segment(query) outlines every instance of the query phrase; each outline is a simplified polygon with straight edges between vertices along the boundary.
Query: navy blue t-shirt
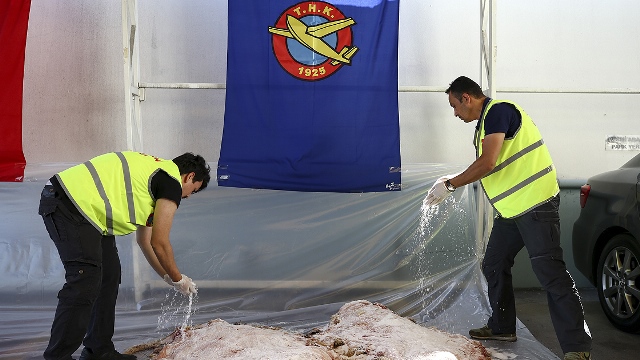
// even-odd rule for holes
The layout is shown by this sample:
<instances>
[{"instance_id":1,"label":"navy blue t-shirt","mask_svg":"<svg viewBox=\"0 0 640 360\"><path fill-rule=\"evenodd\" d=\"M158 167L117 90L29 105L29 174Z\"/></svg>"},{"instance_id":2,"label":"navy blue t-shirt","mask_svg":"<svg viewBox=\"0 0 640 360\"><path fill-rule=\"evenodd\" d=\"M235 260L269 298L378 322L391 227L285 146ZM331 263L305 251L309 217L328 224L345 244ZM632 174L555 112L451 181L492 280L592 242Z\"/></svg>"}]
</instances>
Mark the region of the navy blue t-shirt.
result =
<instances>
[{"instance_id":1,"label":"navy blue t-shirt","mask_svg":"<svg viewBox=\"0 0 640 360\"><path fill-rule=\"evenodd\" d=\"M152 177L151 184L151 191L154 196L157 199L163 198L174 201L178 207L179 207L182 196L182 189L180 183L175 179L163 171L159 171ZM153 221L154 213L152 213L147 220L146 226L153 226Z\"/></svg>"},{"instance_id":2,"label":"navy blue t-shirt","mask_svg":"<svg viewBox=\"0 0 640 360\"><path fill-rule=\"evenodd\" d=\"M179 182L175 179L163 171L159 171L152 177L151 184L151 191L156 199L163 198L174 201L179 208L182 196L182 188Z\"/></svg>"},{"instance_id":3,"label":"navy blue t-shirt","mask_svg":"<svg viewBox=\"0 0 640 360\"><path fill-rule=\"evenodd\" d=\"M507 103L497 103L492 106L485 117L484 122L485 136L494 133L505 133L505 139L513 138L521 125L521 115L514 105ZM490 98L486 98L483 107L483 114L486 108L486 107L491 100ZM477 128L480 126L480 121L478 121Z\"/></svg>"}]
</instances>

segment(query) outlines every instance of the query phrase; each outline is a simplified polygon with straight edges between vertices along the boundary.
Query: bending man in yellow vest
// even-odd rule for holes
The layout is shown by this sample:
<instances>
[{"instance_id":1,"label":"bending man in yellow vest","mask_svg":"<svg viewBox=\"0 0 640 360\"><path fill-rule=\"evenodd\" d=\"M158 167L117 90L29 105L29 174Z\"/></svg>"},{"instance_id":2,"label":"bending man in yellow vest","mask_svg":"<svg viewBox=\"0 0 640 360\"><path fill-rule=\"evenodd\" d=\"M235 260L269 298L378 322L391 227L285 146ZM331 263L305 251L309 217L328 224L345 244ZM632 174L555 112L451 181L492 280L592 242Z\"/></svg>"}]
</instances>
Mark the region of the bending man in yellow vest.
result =
<instances>
[{"instance_id":1,"label":"bending man in yellow vest","mask_svg":"<svg viewBox=\"0 0 640 360\"><path fill-rule=\"evenodd\" d=\"M475 339L516 341L516 312L511 273L515 256L525 245L529 253L533 270L548 296L548 303L556 334L566 359L590 359L591 337L585 320L581 301L573 280L566 268L560 245L559 206L559 189L552 159L539 131L529 116L517 105L511 102L495 100L486 97L478 84L466 77L462 76L453 81L446 91L455 116L467 123L478 120L474 140L477 158L465 171L457 175L443 177L437 180L427 195L427 204L436 205L453 193L456 188L479 180L488 199L497 213L482 264L483 272L488 284L488 293L492 314L483 328L469 330L470 336Z\"/></svg>"},{"instance_id":2,"label":"bending man in yellow vest","mask_svg":"<svg viewBox=\"0 0 640 360\"><path fill-rule=\"evenodd\" d=\"M121 273L121 268L114 236L136 232L137 241L148 262L164 280L182 294L188 295L197 293L195 282L180 272L175 261L169 237L174 215L182 199L205 188L210 180L210 168L201 156L187 153L169 161L141 153L127 151L104 154L54 175L43 188L38 212L43 218L47 231L55 244L65 269L66 282L58 295L58 303L51 331L49 344L43 358L69 360L83 342L84 346L80 359L136 359L131 355L123 355L116 351L112 339L114 333L115 309Z\"/></svg>"}]
</instances>

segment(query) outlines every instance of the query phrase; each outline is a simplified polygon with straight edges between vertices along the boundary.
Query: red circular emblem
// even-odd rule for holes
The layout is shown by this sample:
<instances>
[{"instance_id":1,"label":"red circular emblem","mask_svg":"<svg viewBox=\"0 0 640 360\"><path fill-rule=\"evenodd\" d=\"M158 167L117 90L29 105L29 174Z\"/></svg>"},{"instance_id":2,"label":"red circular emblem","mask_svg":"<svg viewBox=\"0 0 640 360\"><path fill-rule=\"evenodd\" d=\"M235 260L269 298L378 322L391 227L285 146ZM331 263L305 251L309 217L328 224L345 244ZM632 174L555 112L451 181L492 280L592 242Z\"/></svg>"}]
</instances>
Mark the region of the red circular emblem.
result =
<instances>
[{"instance_id":1,"label":"red circular emblem","mask_svg":"<svg viewBox=\"0 0 640 360\"><path fill-rule=\"evenodd\" d=\"M339 9L329 3L320 1L304 1L292 6L284 11L280 16L273 27L269 27L269 31L272 35L273 52L278 62L285 71L296 78L307 81L315 81L324 79L332 75L344 65L349 65L358 48L352 45L352 33L351 26L356 24L354 20L345 16Z\"/></svg>"}]
</instances>

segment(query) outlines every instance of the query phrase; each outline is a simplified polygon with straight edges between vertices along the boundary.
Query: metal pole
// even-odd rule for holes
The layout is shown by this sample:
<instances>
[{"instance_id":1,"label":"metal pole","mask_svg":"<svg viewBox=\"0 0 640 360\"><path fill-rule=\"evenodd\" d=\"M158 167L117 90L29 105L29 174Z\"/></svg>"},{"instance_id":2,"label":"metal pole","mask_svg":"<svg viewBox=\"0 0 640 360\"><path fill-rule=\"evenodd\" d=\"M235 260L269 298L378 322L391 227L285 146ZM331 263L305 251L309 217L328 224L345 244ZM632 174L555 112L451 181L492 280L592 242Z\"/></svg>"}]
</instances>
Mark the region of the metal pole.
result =
<instances>
[{"instance_id":1,"label":"metal pole","mask_svg":"<svg viewBox=\"0 0 640 360\"><path fill-rule=\"evenodd\" d=\"M481 41L480 78L480 85L487 96L495 98L497 93L495 79L496 57L497 53L496 32L496 22L497 0L480 0L481 20L481 29L480 33ZM488 205L479 182L476 187L477 219L476 235L477 243L476 255L480 258L483 256L489 231L493 225L493 209Z\"/></svg>"},{"instance_id":2,"label":"metal pole","mask_svg":"<svg viewBox=\"0 0 640 360\"><path fill-rule=\"evenodd\" d=\"M138 18L137 9L137 0L122 0L122 22L123 44L124 87L125 97L125 113L127 144L127 149L137 151L143 151L141 125L140 102L143 94L138 87L140 70L138 32L137 22Z\"/></svg>"},{"instance_id":3,"label":"metal pole","mask_svg":"<svg viewBox=\"0 0 640 360\"><path fill-rule=\"evenodd\" d=\"M489 21L490 25L489 44L489 53L490 51L489 60L490 60L489 69L490 71L488 75L489 81L489 95L492 99L496 97L496 86L495 79L496 77L495 72L497 61L496 23L497 4L497 0L490 0L490 16Z\"/></svg>"},{"instance_id":4,"label":"metal pole","mask_svg":"<svg viewBox=\"0 0 640 360\"><path fill-rule=\"evenodd\" d=\"M493 90L497 93L514 93L567 94L640 94L640 89L628 88L593 89L561 88L499 88L494 85ZM139 91L140 95L140 101L144 100L143 92L145 89L226 89L226 84L222 83L146 83L140 82L137 89L132 89L132 92ZM398 92L417 93L426 93L431 92L440 93L445 91L447 87L443 86L407 85L398 86Z\"/></svg>"},{"instance_id":5,"label":"metal pole","mask_svg":"<svg viewBox=\"0 0 640 360\"><path fill-rule=\"evenodd\" d=\"M130 41L130 30L129 7L128 0L122 0L121 4L122 8L122 36L124 77L124 90L125 100L124 104L125 108L125 121L127 145L127 149L133 149L132 124L132 97L130 87L131 89L131 66L132 62L131 58Z\"/></svg>"},{"instance_id":6,"label":"metal pole","mask_svg":"<svg viewBox=\"0 0 640 360\"><path fill-rule=\"evenodd\" d=\"M138 10L137 6L138 0L130 0L130 10L132 14L132 21L130 41L132 65L131 63L132 72L131 89L133 105L132 137L133 141L133 145L132 150L143 152L144 151L143 144L141 110L141 103L144 99L144 89L139 89L140 75L140 55L138 19Z\"/></svg>"},{"instance_id":7,"label":"metal pole","mask_svg":"<svg viewBox=\"0 0 640 360\"><path fill-rule=\"evenodd\" d=\"M123 47L124 84L127 149L131 150L142 151L142 143L140 127L140 113L138 84L139 70L138 48L136 39L137 35L137 0L122 0L122 23ZM132 260L134 296L136 303L142 300L144 285L143 281L139 275L142 274L141 269L141 253L136 244L135 236L131 236L131 242L133 258Z\"/></svg>"}]
</instances>

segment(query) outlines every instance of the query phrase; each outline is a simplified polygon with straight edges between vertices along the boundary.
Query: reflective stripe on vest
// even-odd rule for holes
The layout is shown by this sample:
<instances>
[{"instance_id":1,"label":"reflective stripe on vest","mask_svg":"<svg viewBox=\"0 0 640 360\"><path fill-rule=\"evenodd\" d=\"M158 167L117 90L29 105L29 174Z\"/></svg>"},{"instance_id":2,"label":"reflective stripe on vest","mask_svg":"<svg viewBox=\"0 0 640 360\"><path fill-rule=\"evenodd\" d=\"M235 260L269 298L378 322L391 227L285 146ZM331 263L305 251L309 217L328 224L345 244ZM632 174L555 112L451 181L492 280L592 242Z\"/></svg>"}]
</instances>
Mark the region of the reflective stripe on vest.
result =
<instances>
[{"instance_id":1,"label":"reflective stripe on vest","mask_svg":"<svg viewBox=\"0 0 640 360\"><path fill-rule=\"evenodd\" d=\"M134 152L119 152L101 155L82 164L68 169L56 175L61 185L70 199L89 222L105 235L124 235L135 231L138 225L145 225L147 218L154 211L155 203L150 186L152 176L162 169L181 184L181 180L178 167L170 160L165 160Z\"/></svg>"},{"instance_id":2,"label":"reflective stripe on vest","mask_svg":"<svg viewBox=\"0 0 640 360\"><path fill-rule=\"evenodd\" d=\"M495 104L501 102L506 102L514 105L521 115L522 123L515 135L511 138L506 138L499 153L495 168L481 179L481 183L490 203L502 217L509 218L516 217L553 198L559 191L555 171L549 151L543 141L540 133L530 117L516 104L505 101L491 101L487 106L480 120L479 127L474 138L478 158L482 153L482 143L485 137L484 128L484 119L490 108Z\"/></svg>"}]
</instances>

